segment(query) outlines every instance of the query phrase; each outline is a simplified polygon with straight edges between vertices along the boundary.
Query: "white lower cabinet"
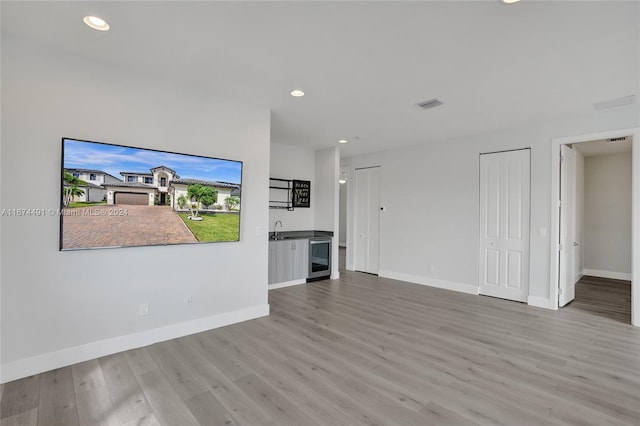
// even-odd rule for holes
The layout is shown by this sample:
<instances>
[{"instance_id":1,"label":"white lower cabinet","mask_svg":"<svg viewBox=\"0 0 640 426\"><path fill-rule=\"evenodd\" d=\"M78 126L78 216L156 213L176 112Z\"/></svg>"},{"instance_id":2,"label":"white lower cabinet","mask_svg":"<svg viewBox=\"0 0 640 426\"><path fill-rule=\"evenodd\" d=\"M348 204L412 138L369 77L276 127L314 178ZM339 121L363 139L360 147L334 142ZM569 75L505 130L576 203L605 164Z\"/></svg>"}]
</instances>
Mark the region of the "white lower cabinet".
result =
<instances>
[{"instance_id":1,"label":"white lower cabinet","mask_svg":"<svg viewBox=\"0 0 640 426\"><path fill-rule=\"evenodd\" d=\"M272 284L277 282L276 269L277 271L276 265L277 247L278 241L269 241L268 258L268 284Z\"/></svg>"},{"instance_id":2,"label":"white lower cabinet","mask_svg":"<svg viewBox=\"0 0 640 426\"><path fill-rule=\"evenodd\" d=\"M308 278L309 262L309 239L304 239L302 240L293 240L292 252L294 252L293 261L293 280L297 280L302 279L306 280Z\"/></svg>"},{"instance_id":3,"label":"white lower cabinet","mask_svg":"<svg viewBox=\"0 0 640 426\"><path fill-rule=\"evenodd\" d=\"M268 283L272 284L286 282L296 280L306 279L308 274L308 239L299 239L297 240L282 240L269 242L269 272Z\"/></svg>"}]
</instances>

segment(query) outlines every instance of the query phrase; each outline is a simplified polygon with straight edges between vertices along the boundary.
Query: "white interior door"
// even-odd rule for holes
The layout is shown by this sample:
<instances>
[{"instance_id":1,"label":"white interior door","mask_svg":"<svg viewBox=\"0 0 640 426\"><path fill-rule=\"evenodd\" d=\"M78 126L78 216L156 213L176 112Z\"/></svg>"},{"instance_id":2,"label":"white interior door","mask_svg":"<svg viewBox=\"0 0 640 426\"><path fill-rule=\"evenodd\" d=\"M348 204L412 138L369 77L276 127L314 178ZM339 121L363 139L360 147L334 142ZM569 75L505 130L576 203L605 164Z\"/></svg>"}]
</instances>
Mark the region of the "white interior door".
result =
<instances>
[{"instance_id":1,"label":"white interior door","mask_svg":"<svg viewBox=\"0 0 640 426\"><path fill-rule=\"evenodd\" d=\"M530 149L480 155L480 251L479 290L480 294L518 301L526 302L529 289L529 233L530 201Z\"/></svg>"},{"instance_id":2,"label":"white interior door","mask_svg":"<svg viewBox=\"0 0 640 426\"><path fill-rule=\"evenodd\" d=\"M585 195L584 164L584 155L579 151L574 149L576 163L575 184L575 212L574 219L575 233L574 258L574 276L573 280L575 284L582 278L584 266L583 240L584 230L584 199Z\"/></svg>"},{"instance_id":3,"label":"white interior door","mask_svg":"<svg viewBox=\"0 0 640 426\"><path fill-rule=\"evenodd\" d=\"M380 175L380 167L371 167L373 168L356 169L355 180L355 220L354 269L358 271L377 274L379 269L379 233L380 201L379 197Z\"/></svg>"},{"instance_id":4,"label":"white interior door","mask_svg":"<svg viewBox=\"0 0 640 426\"><path fill-rule=\"evenodd\" d=\"M575 285L579 276L579 262L578 257L580 253L576 227L577 208L576 203L576 151L566 145L561 145L560 186L560 239L559 250L560 262L558 302L560 307L564 306L575 298Z\"/></svg>"}]
</instances>

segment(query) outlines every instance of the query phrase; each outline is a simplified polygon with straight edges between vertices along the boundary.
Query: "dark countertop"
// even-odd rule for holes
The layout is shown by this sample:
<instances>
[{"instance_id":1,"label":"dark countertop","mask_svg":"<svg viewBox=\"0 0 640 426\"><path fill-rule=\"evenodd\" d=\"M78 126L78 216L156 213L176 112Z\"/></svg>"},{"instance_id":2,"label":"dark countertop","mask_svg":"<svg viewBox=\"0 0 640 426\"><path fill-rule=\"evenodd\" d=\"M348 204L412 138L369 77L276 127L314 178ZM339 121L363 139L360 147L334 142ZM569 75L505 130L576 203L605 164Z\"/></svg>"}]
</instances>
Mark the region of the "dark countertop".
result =
<instances>
[{"instance_id":1,"label":"dark countertop","mask_svg":"<svg viewBox=\"0 0 640 426\"><path fill-rule=\"evenodd\" d=\"M328 238L332 237L334 233L332 231L310 230L303 230L301 231L282 231L278 232L278 240L306 239L311 238L322 238L320 237ZM270 232L268 236L269 240L274 240L274 232Z\"/></svg>"}]
</instances>

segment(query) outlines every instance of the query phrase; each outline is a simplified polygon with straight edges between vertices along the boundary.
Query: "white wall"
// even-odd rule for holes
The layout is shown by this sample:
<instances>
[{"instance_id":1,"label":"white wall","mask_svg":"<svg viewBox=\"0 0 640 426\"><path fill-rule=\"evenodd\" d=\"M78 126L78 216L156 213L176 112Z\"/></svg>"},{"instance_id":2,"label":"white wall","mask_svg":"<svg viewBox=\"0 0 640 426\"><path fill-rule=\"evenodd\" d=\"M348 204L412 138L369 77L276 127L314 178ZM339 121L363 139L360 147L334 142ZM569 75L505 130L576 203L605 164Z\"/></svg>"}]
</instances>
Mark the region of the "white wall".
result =
<instances>
[{"instance_id":1,"label":"white wall","mask_svg":"<svg viewBox=\"0 0 640 426\"><path fill-rule=\"evenodd\" d=\"M585 157L585 212L584 243L584 269L591 270L627 274L631 274L632 198L632 154L630 153L589 157Z\"/></svg>"},{"instance_id":2,"label":"white wall","mask_svg":"<svg viewBox=\"0 0 640 426\"><path fill-rule=\"evenodd\" d=\"M338 181L340 172L340 157L339 150L337 147L315 151L315 177L316 183L315 190L316 194L315 199L316 203L315 212L314 229L333 232L334 236L332 242L332 267L331 278L335 279L339 278L339 264L338 259L339 247L338 242L339 220L339 185Z\"/></svg>"},{"instance_id":3,"label":"white wall","mask_svg":"<svg viewBox=\"0 0 640 426\"><path fill-rule=\"evenodd\" d=\"M3 35L2 50L1 204L3 208L58 208L60 193L61 136L244 161L240 242L213 244L58 252L59 217L1 217L1 340L2 382L86 359L228 323L268 314L267 287L267 255L268 199L270 111L222 102L203 93L172 87L164 83L103 66ZM141 302L149 302L149 316L140 317L137 311ZM191 307L184 302L187 296L193 297Z\"/></svg>"},{"instance_id":4,"label":"white wall","mask_svg":"<svg viewBox=\"0 0 640 426\"><path fill-rule=\"evenodd\" d=\"M310 208L296 208L292 211L288 211L284 209L269 209L269 231L273 232L275 222L280 219L283 225L282 230L286 231L305 230L314 230L315 194L316 183L315 178L315 155L314 151L302 148L271 142L270 177L274 178L307 180L311 181L311 197Z\"/></svg>"},{"instance_id":5,"label":"white wall","mask_svg":"<svg viewBox=\"0 0 640 426\"><path fill-rule=\"evenodd\" d=\"M447 288L468 290L477 287L478 276L479 153L531 147L531 222L530 303L546 307L550 306L550 271L549 234L551 211L551 138L638 126L640 116L637 106L596 113L591 113L569 120L506 130L498 133L469 136L447 141L425 141L424 145L344 159L343 164L351 168L381 165L381 202L388 210L381 214L380 233L380 269L383 276L411 276L414 282L429 283ZM347 265L352 257L352 248L347 241ZM428 263L436 266L433 273L427 272ZM349 207L353 197L349 194ZM348 213L351 226L352 214Z\"/></svg>"}]
</instances>

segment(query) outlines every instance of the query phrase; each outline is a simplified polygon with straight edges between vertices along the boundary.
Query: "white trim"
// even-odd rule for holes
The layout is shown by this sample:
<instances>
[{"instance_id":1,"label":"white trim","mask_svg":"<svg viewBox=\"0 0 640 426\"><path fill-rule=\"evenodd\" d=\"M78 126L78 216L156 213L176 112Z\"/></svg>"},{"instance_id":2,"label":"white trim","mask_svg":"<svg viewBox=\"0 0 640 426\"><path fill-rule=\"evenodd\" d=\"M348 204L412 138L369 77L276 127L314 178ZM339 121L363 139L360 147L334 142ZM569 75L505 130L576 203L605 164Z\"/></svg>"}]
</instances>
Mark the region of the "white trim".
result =
<instances>
[{"instance_id":1,"label":"white trim","mask_svg":"<svg viewBox=\"0 0 640 426\"><path fill-rule=\"evenodd\" d=\"M306 280L304 279L296 279L298 280L293 280L279 283L271 284L268 285L268 290L271 290L286 287L302 284L306 284Z\"/></svg>"},{"instance_id":2,"label":"white trim","mask_svg":"<svg viewBox=\"0 0 640 426\"><path fill-rule=\"evenodd\" d=\"M380 270L378 275L381 277L423 285L449 290L476 295L478 294L478 286L473 284L461 283L437 279L425 276L408 274L399 272Z\"/></svg>"},{"instance_id":3,"label":"white trim","mask_svg":"<svg viewBox=\"0 0 640 426\"><path fill-rule=\"evenodd\" d=\"M640 252L640 127L625 129L558 138L553 138L551 146L551 219L550 236L559 236L558 204L559 196L559 179L560 145L627 136L631 135L632 139L632 226L632 267L631 278L632 284L631 288L632 294L632 325L640 327L640 256L636 254ZM558 276L559 268L557 252L558 240L552 237L549 243L550 253L550 309L558 309Z\"/></svg>"},{"instance_id":4,"label":"white trim","mask_svg":"<svg viewBox=\"0 0 640 426\"><path fill-rule=\"evenodd\" d=\"M592 276L602 278L631 281L632 277L632 273L624 273L611 271L588 269L585 268L583 271L583 275Z\"/></svg>"},{"instance_id":5,"label":"white trim","mask_svg":"<svg viewBox=\"0 0 640 426\"><path fill-rule=\"evenodd\" d=\"M158 328L72 347L7 363L2 366L2 377L0 377L0 383L4 383L47 371L108 355L208 330L269 315L269 305L265 304L252 307Z\"/></svg>"},{"instance_id":6,"label":"white trim","mask_svg":"<svg viewBox=\"0 0 640 426\"><path fill-rule=\"evenodd\" d=\"M528 296L527 300L527 304L530 306L536 307L540 308L551 309L551 304L549 299L537 296Z\"/></svg>"}]
</instances>

